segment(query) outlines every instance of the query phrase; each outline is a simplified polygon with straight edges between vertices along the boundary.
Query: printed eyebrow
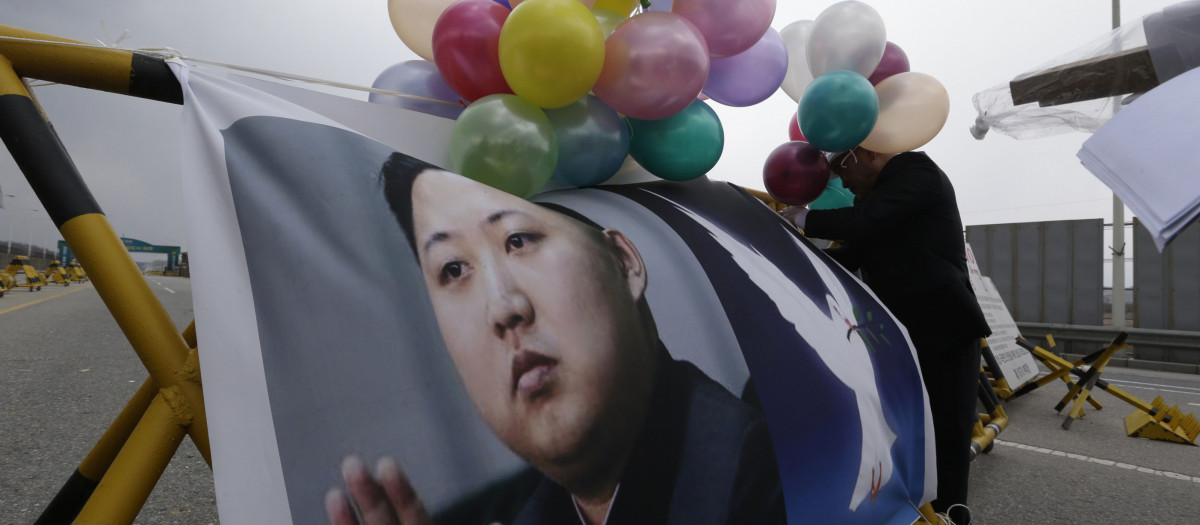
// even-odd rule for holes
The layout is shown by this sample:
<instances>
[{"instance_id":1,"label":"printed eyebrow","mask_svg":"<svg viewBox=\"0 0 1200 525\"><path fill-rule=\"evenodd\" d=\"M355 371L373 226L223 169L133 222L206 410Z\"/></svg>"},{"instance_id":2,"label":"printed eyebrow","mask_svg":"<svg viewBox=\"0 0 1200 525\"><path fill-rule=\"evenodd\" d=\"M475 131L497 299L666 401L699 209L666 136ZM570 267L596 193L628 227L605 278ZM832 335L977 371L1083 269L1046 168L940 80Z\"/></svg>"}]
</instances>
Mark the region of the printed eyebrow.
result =
<instances>
[{"instance_id":1,"label":"printed eyebrow","mask_svg":"<svg viewBox=\"0 0 1200 525\"><path fill-rule=\"evenodd\" d=\"M427 254L430 249L430 247L438 242L446 241L451 238L451 234L444 232L434 232L428 239L424 244L421 250Z\"/></svg>"},{"instance_id":2,"label":"printed eyebrow","mask_svg":"<svg viewBox=\"0 0 1200 525\"><path fill-rule=\"evenodd\" d=\"M489 215L484 221L488 224L494 224L509 216L516 215L531 217L533 216L520 210L500 210ZM422 247L422 251L426 253L429 251L430 247L437 243L449 240L453 235L448 232L441 231L431 234Z\"/></svg>"},{"instance_id":3,"label":"printed eyebrow","mask_svg":"<svg viewBox=\"0 0 1200 525\"><path fill-rule=\"evenodd\" d=\"M525 212L518 210L500 210L488 216L486 220L487 224L494 224L506 217L510 215L520 215L528 217L532 216Z\"/></svg>"}]
</instances>

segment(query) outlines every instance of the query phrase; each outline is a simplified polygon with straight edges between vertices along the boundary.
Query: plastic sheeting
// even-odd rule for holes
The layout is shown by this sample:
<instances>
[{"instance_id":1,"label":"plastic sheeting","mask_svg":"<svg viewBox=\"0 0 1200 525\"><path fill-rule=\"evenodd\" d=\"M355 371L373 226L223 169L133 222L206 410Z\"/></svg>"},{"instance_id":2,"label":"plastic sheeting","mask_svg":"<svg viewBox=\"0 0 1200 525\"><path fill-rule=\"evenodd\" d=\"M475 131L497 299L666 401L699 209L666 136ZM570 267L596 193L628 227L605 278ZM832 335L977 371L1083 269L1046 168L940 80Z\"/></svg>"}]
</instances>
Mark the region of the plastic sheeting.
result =
<instances>
[{"instance_id":1,"label":"plastic sheeting","mask_svg":"<svg viewBox=\"0 0 1200 525\"><path fill-rule=\"evenodd\" d=\"M1192 0L1173 5L1163 10L1127 23L1073 51L1049 61L1013 79L1019 81L1065 65L1114 55L1148 46L1156 77L1160 83L1200 65L1200 0ZM981 140L990 129L1020 139L1039 138L1074 131L1094 132L1114 115L1121 105L1127 104L1141 94L1130 94L1041 107L1037 102L1014 105L1009 81L973 95L973 103L977 111L977 118L970 131L975 138ZM1094 75L1085 71L1079 75Z\"/></svg>"}]
</instances>

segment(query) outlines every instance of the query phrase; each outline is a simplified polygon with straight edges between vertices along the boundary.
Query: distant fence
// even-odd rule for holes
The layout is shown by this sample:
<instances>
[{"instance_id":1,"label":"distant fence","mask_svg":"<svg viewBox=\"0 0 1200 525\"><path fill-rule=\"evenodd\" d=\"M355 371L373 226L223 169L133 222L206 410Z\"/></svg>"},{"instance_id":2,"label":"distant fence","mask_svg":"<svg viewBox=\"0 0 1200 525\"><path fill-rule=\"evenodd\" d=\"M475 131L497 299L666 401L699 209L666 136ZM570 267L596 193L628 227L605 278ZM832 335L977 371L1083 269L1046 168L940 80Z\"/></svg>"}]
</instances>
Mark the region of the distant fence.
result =
<instances>
[{"instance_id":1,"label":"distant fence","mask_svg":"<svg viewBox=\"0 0 1200 525\"><path fill-rule=\"evenodd\" d=\"M1200 331L1200 223L1194 223L1182 231L1162 253L1158 252L1147 230L1135 218L1134 223L1134 318L1137 327L1145 329ZM1180 358L1179 350L1169 346L1157 346L1149 344L1137 347L1136 356L1140 359L1174 361ZM1194 357L1190 362L1200 362L1200 348L1194 353L1186 354Z\"/></svg>"},{"instance_id":2,"label":"distant fence","mask_svg":"<svg viewBox=\"0 0 1200 525\"><path fill-rule=\"evenodd\" d=\"M1099 219L971 226L966 228L966 235L982 273L990 277L1017 322L1101 326L1104 320L1103 285L1104 256L1103 249L1103 221Z\"/></svg>"}]
</instances>

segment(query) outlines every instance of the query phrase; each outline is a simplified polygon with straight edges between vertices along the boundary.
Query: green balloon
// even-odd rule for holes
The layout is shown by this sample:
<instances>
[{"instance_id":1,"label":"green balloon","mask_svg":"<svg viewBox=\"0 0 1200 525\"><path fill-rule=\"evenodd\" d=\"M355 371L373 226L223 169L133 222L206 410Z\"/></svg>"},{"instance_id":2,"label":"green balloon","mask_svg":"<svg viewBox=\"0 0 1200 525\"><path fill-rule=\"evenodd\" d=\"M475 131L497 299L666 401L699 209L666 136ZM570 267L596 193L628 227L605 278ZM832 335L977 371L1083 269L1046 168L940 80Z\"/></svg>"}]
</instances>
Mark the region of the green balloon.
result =
<instances>
[{"instance_id":1,"label":"green balloon","mask_svg":"<svg viewBox=\"0 0 1200 525\"><path fill-rule=\"evenodd\" d=\"M644 120L627 117L632 130L630 154L639 164L652 174L667 180L684 181L705 175L719 160L723 147L723 128L715 112L704 102L696 100L681 112L661 120Z\"/></svg>"},{"instance_id":2,"label":"green balloon","mask_svg":"<svg viewBox=\"0 0 1200 525\"><path fill-rule=\"evenodd\" d=\"M834 177L828 184L820 196L808 205L809 209L819 210L836 209L848 207L852 206L854 201L854 195L848 190L844 188L840 177Z\"/></svg>"},{"instance_id":3,"label":"green balloon","mask_svg":"<svg viewBox=\"0 0 1200 525\"><path fill-rule=\"evenodd\" d=\"M799 126L804 136L810 144L823 151L835 152L849 150L860 144L869 135L875 124L879 111L879 100L873 85L860 74L846 70L835 70L816 78L806 89L799 102L798 113Z\"/></svg>"},{"instance_id":4,"label":"green balloon","mask_svg":"<svg viewBox=\"0 0 1200 525\"><path fill-rule=\"evenodd\" d=\"M553 174L559 152L555 132L547 116L539 107L520 97L508 94L488 95L475 101L463 111L453 127L450 139L450 162L452 170L469 178L523 198L531 196L543 187Z\"/></svg>"}]
</instances>

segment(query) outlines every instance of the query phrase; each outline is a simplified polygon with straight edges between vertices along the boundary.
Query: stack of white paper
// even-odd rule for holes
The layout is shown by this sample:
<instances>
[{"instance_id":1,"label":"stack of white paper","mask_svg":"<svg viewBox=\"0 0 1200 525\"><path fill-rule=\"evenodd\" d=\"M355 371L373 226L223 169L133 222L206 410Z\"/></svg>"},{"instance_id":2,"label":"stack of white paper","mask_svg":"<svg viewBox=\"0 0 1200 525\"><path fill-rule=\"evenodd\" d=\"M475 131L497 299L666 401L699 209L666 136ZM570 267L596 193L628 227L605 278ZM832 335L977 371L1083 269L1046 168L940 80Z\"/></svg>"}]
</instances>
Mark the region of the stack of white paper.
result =
<instances>
[{"instance_id":1,"label":"stack of white paper","mask_svg":"<svg viewBox=\"0 0 1200 525\"><path fill-rule=\"evenodd\" d=\"M1086 168L1113 190L1142 221L1151 234L1158 249L1162 251L1172 238L1200 214L1200 67L1178 76L1146 93L1110 120L1086 141L1077 155Z\"/></svg>"}]
</instances>

